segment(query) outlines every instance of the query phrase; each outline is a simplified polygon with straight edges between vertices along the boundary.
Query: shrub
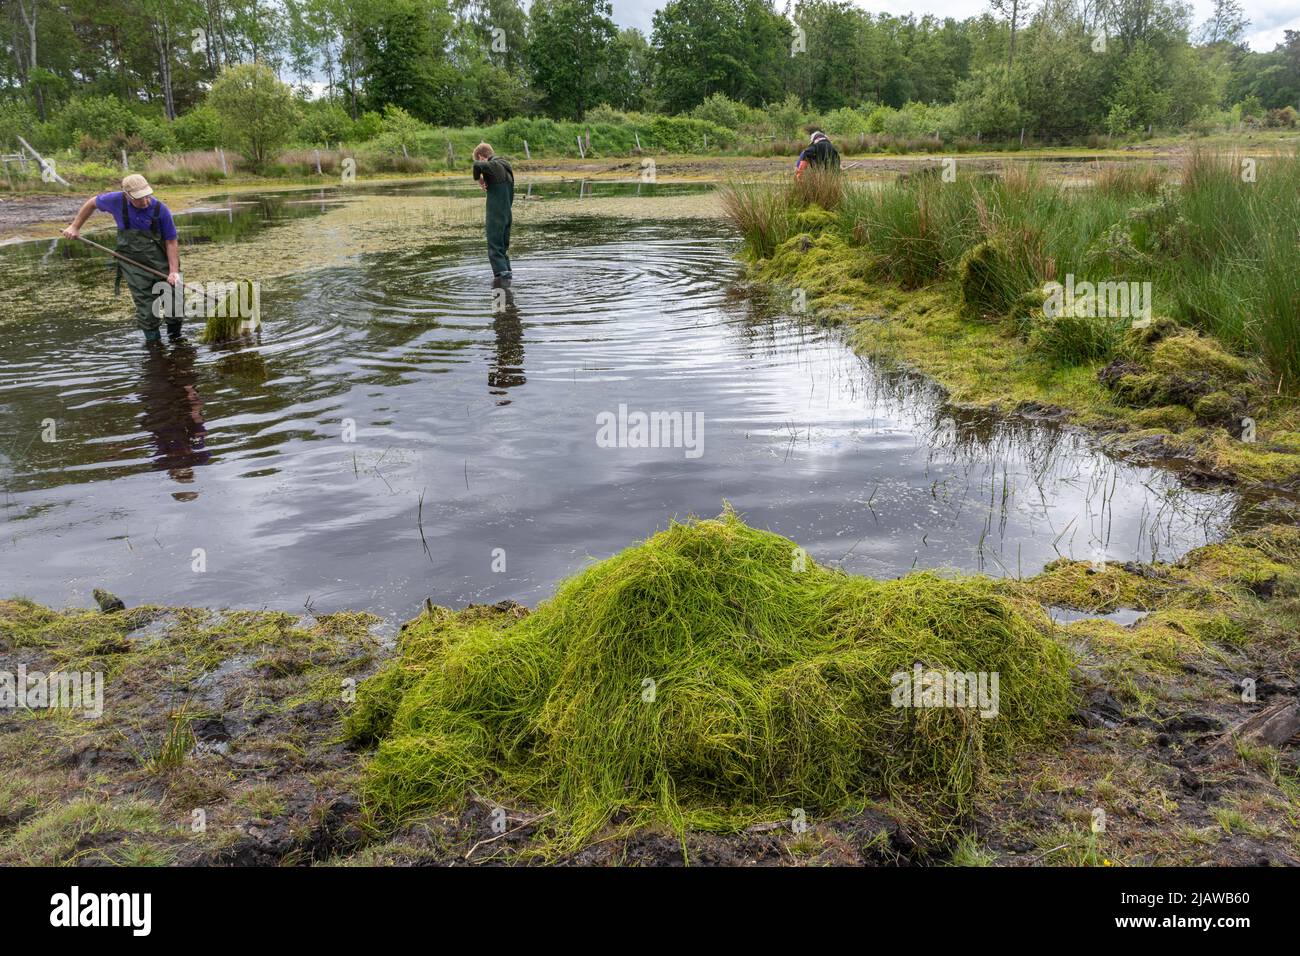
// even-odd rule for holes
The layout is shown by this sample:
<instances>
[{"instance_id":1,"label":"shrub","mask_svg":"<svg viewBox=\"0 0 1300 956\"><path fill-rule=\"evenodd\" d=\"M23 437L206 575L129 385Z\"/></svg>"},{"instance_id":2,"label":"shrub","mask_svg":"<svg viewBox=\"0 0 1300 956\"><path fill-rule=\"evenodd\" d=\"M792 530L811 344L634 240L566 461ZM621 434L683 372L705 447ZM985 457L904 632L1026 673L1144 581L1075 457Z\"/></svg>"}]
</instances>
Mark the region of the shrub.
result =
<instances>
[{"instance_id":1,"label":"shrub","mask_svg":"<svg viewBox=\"0 0 1300 956\"><path fill-rule=\"evenodd\" d=\"M797 137L804 120L804 110L801 102L796 94L790 93L778 104L769 106L767 110L767 119L772 131L779 137Z\"/></svg>"},{"instance_id":2,"label":"shrub","mask_svg":"<svg viewBox=\"0 0 1300 956\"><path fill-rule=\"evenodd\" d=\"M80 134L86 134L101 142L107 142L112 135L120 133L139 133L140 121L122 101L113 96L85 96L72 98L57 115L57 121L64 131L69 144L76 141Z\"/></svg>"},{"instance_id":3,"label":"shrub","mask_svg":"<svg viewBox=\"0 0 1300 956\"><path fill-rule=\"evenodd\" d=\"M720 92L716 92L692 109L691 116L696 119L702 120L715 125L733 130L739 129L743 115L743 105L732 100Z\"/></svg>"},{"instance_id":4,"label":"shrub","mask_svg":"<svg viewBox=\"0 0 1300 956\"><path fill-rule=\"evenodd\" d=\"M735 132L707 121L683 117L656 117L646 126L641 137L644 147L667 152L694 153L704 149L707 136L709 149L726 148L735 142Z\"/></svg>"},{"instance_id":5,"label":"shrub","mask_svg":"<svg viewBox=\"0 0 1300 956\"><path fill-rule=\"evenodd\" d=\"M355 125L343 106L335 101L324 100L305 103L300 106L301 118L294 131L293 138L295 142L317 146L340 143L353 138Z\"/></svg>"},{"instance_id":6,"label":"shrub","mask_svg":"<svg viewBox=\"0 0 1300 956\"><path fill-rule=\"evenodd\" d=\"M627 114L612 107L606 102L585 112L583 116L583 122L590 124L621 124L627 122Z\"/></svg>"},{"instance_id":7,"label":"shrub","mask_svg":"<svg viewBox=\"0 0 1300 956\"><path fill-rule=\"evenodd\" d=\"M355 122L352 134L356 141L363 142L375 139L383 130L383 118L380 113L373 111L364 111Z\"/></svg>"},{"instance_id":8,"label":"shrub","mask_svg":"<svg viewBox=\"0 0 1300 956\"><path fill-rule=\"evenodd\" d=\"M225 68L214 82L209 97L209 103L220 118L224 140L238 147L255 169L260 169L288 139L298 120L297 110L291 89L276 78L267 66L249 63Z\"/></svg>"},{"instance_id":9,"label":"shrub","mask_svg":"<svg viewBox=\"0 0 1300 956\"><path fill-rule=\"evenodd\" d=\"M176 150L178 143L172 124L164 120L140 118L134 133L134 146L142 145L147 152L162 152ZM111 145L117 148L127 148L126 138L119 135L111 140Z\"/></svg>"},{"instance_id":10,"label":"shrub","mask_svg":"<svg viewBox=\"0 0 1300 956\"><path fill-rule=\"evenodd\" d=\"M431 127L417 119L399 106L388 103L383 112L383 131L376 141L377 147L382 151L397 153L407 153L418 148L422 135L433 133Z\"/></svg>"},{"instance_id":11,"label":"shrub","mask_svg":"<svg viewBox=\"0 0 1300 956\"><path fill-rule=\"evenodd\" d=\"M830 135L855 137L872 131L868 127L867 116L855 109L844 107L830 112L824 119L823 131Z\"/></svg>"},{"instance_id":12,"label":"shrub","mask_svg":"<svg viewBox=\"0 0 1300 956\"><path fill-rule=\"evenodd\" d=\"M216 111L209 105L203 104L178 117L173 124L177 147L182 150L209 150L221 145L220 133L221 121Z\"/></svg>"},{"instance_id":13,"label":"shrub","mask_svg":"<svg viewBox=\"0 0 1300 956\"><path fill-rule=\"evenodd\" d=\"M7 152L13 152L19 149L17 136L21 135L30 140L27 134L37 123L35 113L26 104L0 101L0 146Z\"/></svg>"}]
</instances>

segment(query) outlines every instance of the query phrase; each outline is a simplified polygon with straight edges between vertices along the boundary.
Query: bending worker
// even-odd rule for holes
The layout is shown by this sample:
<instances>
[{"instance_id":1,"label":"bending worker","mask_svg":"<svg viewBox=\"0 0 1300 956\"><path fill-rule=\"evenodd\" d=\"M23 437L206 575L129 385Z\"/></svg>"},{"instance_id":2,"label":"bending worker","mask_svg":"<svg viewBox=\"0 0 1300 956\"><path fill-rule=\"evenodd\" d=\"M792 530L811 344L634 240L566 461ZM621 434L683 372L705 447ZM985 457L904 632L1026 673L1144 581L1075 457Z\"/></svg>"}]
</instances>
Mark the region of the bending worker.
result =
<instances>
[{"instance_id":1,"label":"bending worker","mask_svg":"<svg viewBox=\"0 0 1300 956\"><path fill-rule=\"evenodd\" d=\"M838 152L825 134L820 131L816 131L811 134L810 145L801 152L798 158L796 168L796 179L800 179L804 171L810 166L838 171L840 167L840 158Z\"/></svg>"},{"instance_id":2,"label":"bending worker","mask_svg":"<svg viewBox=\"0 0 1300 956\"><path fill-rule=\"evenodd\" d=\"M153 190L143 175L131 174L122 179L122 191L100 194L85 202L70 225L61 234L75 240L87 219L97 210L112 214L117 222L116 251L124 257L167 275L167 282L174 286L180 279L177 231L170 211L160 200L152 197ZM137 324L144 334L146 344L161 342L160 326L166 300L170 297L154 293L157 277L118 259L116 271L115 292L119 292L124 274L135 304ZM168 335L173 340L180 338L183 315L169 315L167 319Z\"/></svg>"},{"instance_id":3,"label":"bending worker","mask_svg":"<svg viewBox=\"0 0 1300 956\"><path fill-rule=\"evenodd\" d=\"M473 151L473 177L487 194L486 209L486 233L489 259L494 275L493 286L509 288L511 284L511 266L508 255L512 220L512 204L514 197L514 178L512 168L504 159L497 157L489 143L480 143Z\"/></svg>"}]
</instances>

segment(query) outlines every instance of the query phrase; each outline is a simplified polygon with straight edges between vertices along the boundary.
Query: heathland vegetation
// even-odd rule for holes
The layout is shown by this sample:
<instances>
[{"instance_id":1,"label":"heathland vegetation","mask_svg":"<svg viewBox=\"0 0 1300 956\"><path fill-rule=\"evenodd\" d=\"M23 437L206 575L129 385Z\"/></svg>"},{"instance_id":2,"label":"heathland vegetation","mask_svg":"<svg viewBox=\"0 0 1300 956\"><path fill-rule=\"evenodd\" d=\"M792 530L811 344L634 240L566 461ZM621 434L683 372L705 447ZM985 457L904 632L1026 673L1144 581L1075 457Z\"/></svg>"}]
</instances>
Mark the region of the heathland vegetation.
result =
<instances>
[{"instance_id":1,"label":"heathland vegetation","mask_svg":"<svg viewBox=\"0 0 1300 956\"><path fill-rule=\"evenodd\" d=\"M1295 397L1300 365L1300 265L1295 238L1300 227L1300 200L1293 187L1300 165L1295 153L1259 159L1197 151L1176 170L1128 165L1103 167L1090 184L1066 185L1018 165L993 176L965 171L953 160L885 185L853 184L836 175L810 175L788 187L739 183L724 189L724 200L758 278L797 290L811 309L857 321L862 346L893 350L934 374L963 400L991 403L1022 401L1067 408L1101 423L1177 435L1185 456L1241 477L1288 484L1300 476L1300 448ZM1055 284L1085 293L1074 300L1049 302ZM1122 291L1127 307L1111 308Z\"/></svg>"},{"instance_id":2,"label":"heathland vegetation","mask_svg":"<svg viewBox=\"0 0 1300 956\"><path fill-rule=\"evenodd\" d=\"M871 14L843 0L809 0L780 16L768 0L669 0L655 13L651 34L615 27L605 0L537 0L526 13L518 0L370 0L342 3L337 0L112 0L108 2L17 0L0 29L0 147L16 151L18 135L53 157L61 174L99 180L127 162L164 182L223 178L239 167L275 174L335 174L344 157L364 172L413 172L463 163L472 145L484 137L508 154L546 157L651 153L790 153L815 124L831 134L846 154L1015 148L1040 144L1114 145L1155 134L1294 128L1300 99L1300 34L1290 31L1272 52L1254 52L1244 44L1247 22L1236 0L1218 0L1213 18L1197 26L1185 6L1162 0L993 4L984 15L962 19Z\"/></svg>"}]
</instances>

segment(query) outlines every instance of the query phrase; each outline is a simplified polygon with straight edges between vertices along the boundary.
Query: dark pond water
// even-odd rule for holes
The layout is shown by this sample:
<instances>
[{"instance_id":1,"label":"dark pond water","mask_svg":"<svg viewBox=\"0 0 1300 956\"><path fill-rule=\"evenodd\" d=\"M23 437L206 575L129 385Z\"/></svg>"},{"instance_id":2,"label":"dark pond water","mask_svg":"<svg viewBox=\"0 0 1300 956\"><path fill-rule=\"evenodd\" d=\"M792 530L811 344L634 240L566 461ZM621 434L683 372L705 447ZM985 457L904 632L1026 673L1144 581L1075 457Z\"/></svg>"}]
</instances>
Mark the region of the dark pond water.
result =
<instances>
[{"instance_id":1,"label":"dark pond water","mask_svg":"<svg viewBox=\"0 0 1300 956\"><path fill-rule=\"evenodd\" d=\"M534 604L562 577L690 514L714 515L729 501L752 523L791 536L817 560L882 577L933 566L1027 576L1055 557L1170 558L1223 533L1248 507L1234 493L1185 489L1166 472L1113 462L1066 430L955 411L929 386L854 356L837 332L781 315L739 287L733 240L722 224L582 218L535 224L518 237L513 298L494 304L480 238L471 231L279 280L262 293L264 328L259 340L221 349L186 343L146 352L124 314L121 324L80 322L74 303L31 300L22 320L0 323L0 484L3 488L0 591L55 604L88 603L91 587L103 586L134 602L319 610L367 608L391 619L413 615L426 597L446 606L511 598ZM235 241L314 207L260 196L247 205L185 219L189 241ZM621 410L703 418L687 447L606 447L600 425ZM6 252L18 277L46 254L44 244ZM76 270L79 263L46 259L42 269ZM41 440L52 419L57 441Z\"/></svg>"}]
</instances>

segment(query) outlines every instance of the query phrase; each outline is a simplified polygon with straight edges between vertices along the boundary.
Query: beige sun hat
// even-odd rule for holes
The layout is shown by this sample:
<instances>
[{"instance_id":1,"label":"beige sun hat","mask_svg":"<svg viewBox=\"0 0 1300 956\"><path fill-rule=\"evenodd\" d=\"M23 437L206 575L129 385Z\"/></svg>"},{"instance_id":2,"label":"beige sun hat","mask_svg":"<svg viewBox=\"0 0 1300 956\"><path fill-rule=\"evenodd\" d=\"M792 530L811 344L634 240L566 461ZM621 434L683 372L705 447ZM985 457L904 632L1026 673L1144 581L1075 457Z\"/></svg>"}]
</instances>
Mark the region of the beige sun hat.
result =
<instances>
[{"instance_id":1,"label":"beige sun hat","mask_svg":"<svg viewBox=\"0 0 1300 956\"><path fill-rule=\"evenodd\" d=\"M121 184L123 190L131 199L141 199L153 194L153 190L143 175L137 174L132 174L123 178Z\"/></svg>"}]
</instances>

